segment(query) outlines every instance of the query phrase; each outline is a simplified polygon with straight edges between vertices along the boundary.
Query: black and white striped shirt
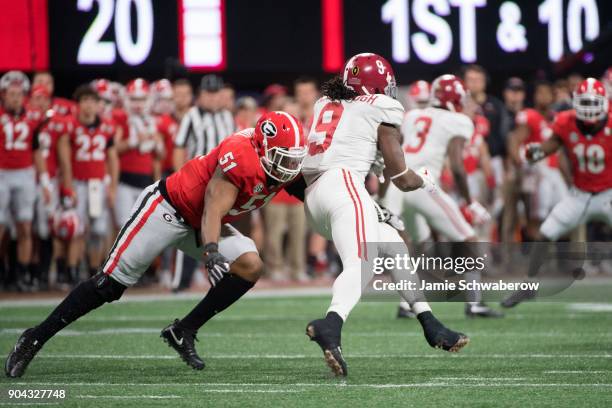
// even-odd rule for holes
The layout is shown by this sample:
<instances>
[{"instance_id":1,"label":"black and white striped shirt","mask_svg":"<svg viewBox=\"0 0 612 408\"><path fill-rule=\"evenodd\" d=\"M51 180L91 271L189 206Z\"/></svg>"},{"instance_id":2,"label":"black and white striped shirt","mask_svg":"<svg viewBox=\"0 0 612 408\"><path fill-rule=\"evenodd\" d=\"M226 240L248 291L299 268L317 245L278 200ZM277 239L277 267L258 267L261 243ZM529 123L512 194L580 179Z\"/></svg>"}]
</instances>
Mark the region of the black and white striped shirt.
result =
<instances>
[{"instance_id":1,"label":"black and white striped shirt","mask_svg":"<svg viewBox=\"0 0 612 408\"><path fill-rule=\"evenodd\" d=\"M188 158L190 159L200 155L204 155L208 153L222 141L226 137L234 133L235 129L234 119L230 111L226 110L215 112L208 111L194 105L182 119L175 141L175 146L187 149Z\"/></svg>"}]
</instances>

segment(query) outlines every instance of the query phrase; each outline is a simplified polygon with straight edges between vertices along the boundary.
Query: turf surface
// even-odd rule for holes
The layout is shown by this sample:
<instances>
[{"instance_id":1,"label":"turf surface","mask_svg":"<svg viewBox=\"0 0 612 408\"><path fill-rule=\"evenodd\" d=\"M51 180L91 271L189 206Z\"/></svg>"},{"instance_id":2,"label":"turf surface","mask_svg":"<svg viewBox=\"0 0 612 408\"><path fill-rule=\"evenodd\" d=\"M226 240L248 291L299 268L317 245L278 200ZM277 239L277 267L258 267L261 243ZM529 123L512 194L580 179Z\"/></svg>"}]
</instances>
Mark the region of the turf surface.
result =
<instances>
[{"instance_id":1,"label":"turf surface","mask_svg":"<svg viewBox=\"0 0 612 408\"><path fill-rule=\"evenodd\" d=\"M343 382L330 376L317 346L303 335L307 321L323 314L328 303L328 297L295 297L291 298L244 299L200 330L197 346L207 365L203 371L192 371L159 339L159 331L174 318L184 315L196 301L164 300L153 302L125 302L105 306L72 325L48 343L21 379L11 380L3 377L0 381L0 406L15 404L5 396L8 389L65 389L69 397L58 406L108 407L113 406L314 406L415 406L419 407L468 406L611 406L612 399L612 304L597 310L568 304L530 303L510 311L504 320L469 320L464 317L462 304L436 304L433 309L444 323L471 336L471 344L457 356L431 349L424 340L418 322L395 319L395 305L391 303L362 302L345 325L343 347L349 366L349 378ZM0 316L0 351L6 356L22 329L35 324L51 310L50 306L3 307Z\"/></svg>"}]
</instances>

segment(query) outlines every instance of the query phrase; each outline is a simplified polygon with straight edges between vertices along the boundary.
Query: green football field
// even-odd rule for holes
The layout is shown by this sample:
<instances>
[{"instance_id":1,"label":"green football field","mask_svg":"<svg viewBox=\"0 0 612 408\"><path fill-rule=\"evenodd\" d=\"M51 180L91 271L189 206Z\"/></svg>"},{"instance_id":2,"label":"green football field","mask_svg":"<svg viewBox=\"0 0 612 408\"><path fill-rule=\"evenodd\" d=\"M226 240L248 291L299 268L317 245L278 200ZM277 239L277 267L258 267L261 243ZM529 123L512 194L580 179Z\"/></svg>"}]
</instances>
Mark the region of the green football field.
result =
<instances>
[{"instance_id":1,"label":"green football field","mask_svg":"<svg viewBox=\"0 0 612 408\"><path fill-rule=\"evenodd\" d=\"M214 319L200 331L198 349L208 365L203 371L192 371L159 339L159 330L176 317L182 316L197 301L187 300L128 301L105 306L74 324L48 343L21 379L10 380L2 376L0 404L13 407L17 402L6 398L9 389L61 389L67 392L66 400L22 401L34 406L85 406L89 407L212 406L414 406L419 407L478 406L612 406L612 304L595 305L548 303L525 304L507 313L506 318L498 320L469 320L464 317L462 304L434 304L434 312L449 326L471 336L471 344L456 356L432 349L424 342L418 322L395 319L395 303L362 302L345 325L343 336L343 349L349 365L349 376L345 381L331 377L317 346L304 335L305 324L311 319L323 315L328 303L328 297L319 297L247 298ZM0 316L0 349L5 356L22 329L34 324L51 310L51 306L2 306Z\"/></svg>"}]
</instances>

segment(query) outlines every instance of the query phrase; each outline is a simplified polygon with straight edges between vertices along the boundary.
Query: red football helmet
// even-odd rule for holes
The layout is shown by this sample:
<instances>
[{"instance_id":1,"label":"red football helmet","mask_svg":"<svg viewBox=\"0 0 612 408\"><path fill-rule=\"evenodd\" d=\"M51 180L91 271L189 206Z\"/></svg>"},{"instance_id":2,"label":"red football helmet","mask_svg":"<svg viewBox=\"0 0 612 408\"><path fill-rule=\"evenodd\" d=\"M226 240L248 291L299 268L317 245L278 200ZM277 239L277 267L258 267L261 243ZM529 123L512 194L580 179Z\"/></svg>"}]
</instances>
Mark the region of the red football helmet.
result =
<instances>
[{"instance_id":1,"label":"red football helmet","mask_svg":"<svg viewBox=\"0 0 612 408\"><path fill-rule=\"evenodd\" d=\"M431 90L431 85L427 81L419 80L410 85L409 91L407 97L407 101L410 108L422 108L426 107L429 103Z\"/></svg>"},{"instance_id":2,"label":"red football helmet","mask_svg":"<svg viewBox=\"0 0 612 408\"><path fill-rule=\"evenodd\" d=\"M73 209L67 209L56 213L52 219L52 229L54 236L63 241L69 241L76 236L83 234L83 227L75 210Z\"/></svg>"},{"instance_id":3,"label":"red football helmet","mask_svg":"<svg viewBox=\"0 0 612 408\"><path fill-rule=\"evenodd\" d=\"M305 138L301 124L296 118L286 112L278 111L273 111L262 115L255 125L253 139L259 151L261 165L268 176L282 183L290 181L300 173L303 161L306 155Z\"/></svg>"},{"instance_id":4,"label":"red football helmet","mask_svg":"<svg viewBox=\"0 0 612 408\"><path fill-rule=\"evenodd\" d=\"M463 110L468 93L464 84L463 81L454 75L446 74L435 79L432 84L431 89L430 104L435 107L444 108L456 112L462 112Z\"/></svg>"},{"instance_id":5,"label":"red football helmet","mask_svg":"<svg viewBox=\"0 0 612 408\"><path fill-rule=\"evenodd\" d=\"M579 84L573 95L573 106L576 112L577 119L586 122L596 122L603 119L607 116L609 102L605 87L601 82L593 78L587 78Z\"/></svg>"},{"instance_id":6,"label":"red football helmet","mask_svg":"<svg viewBox=\"0 0 612 408\"><path fill-rule=\"evenodd\" d=\"M112 95L111 84L109 80L101 78L96 80L92 81L92 86L97 93L100 98L106 101L110 101L112 99Z\"/></svg>"},{"instance_id":7,"label":"red football helmet","mask_svg":"<svg viewBox=\"0 0 612 408\"><path fill-rule=\"evenodd\" d=\"M362 53L356 55L349 59L344 68L343 79L344 85L361 95L382 94L395 98L397 97L397 89L395 76L392 68L388 61L379 55L371 53Z\"/></svg>"},{"instance_id":8,"label":"red football helmet","mask_svg":"<svg viewBox=\"0 0 612 408\"><path fill-rule=\"evenodd\" d=\"M141 78L137 78L127 83L126 88L126 93L129 98L138 98L143 99L148 97L149 93L149 85L147 81Z\"/></svg>"},{"instance_id":9,"label":"red football helmet","mask_svg":"<svg viewBox=\"0 0 612 408\"><path fill-rule=\"evenodd\" d=\"M153 82L151 86L152 93L154 97L163 98L172 98L173 94L173 90L172 85L169 80L165 79L160 79L160 80Z\"/></svg>"}]
</instances>

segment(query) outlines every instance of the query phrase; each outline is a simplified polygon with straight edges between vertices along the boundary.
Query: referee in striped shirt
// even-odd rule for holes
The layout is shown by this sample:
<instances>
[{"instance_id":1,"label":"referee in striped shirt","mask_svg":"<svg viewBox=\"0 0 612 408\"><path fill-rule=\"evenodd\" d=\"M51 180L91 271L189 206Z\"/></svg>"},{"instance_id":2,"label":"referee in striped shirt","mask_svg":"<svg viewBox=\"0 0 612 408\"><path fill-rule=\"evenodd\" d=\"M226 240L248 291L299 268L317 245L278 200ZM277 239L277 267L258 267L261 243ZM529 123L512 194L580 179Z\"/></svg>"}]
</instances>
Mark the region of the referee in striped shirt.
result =
<instances>
[{"instance_id":1,"label":"referee in striped shirt","mask_svg":"<svg viewBox=\"0 0 612 408\"><path fill-rule=\"evenodd\" d=\"M189 160L197 156L205 155L218 145L223 139L235 132L235 124L232 112L226 109L222 109L219 94L224 84L222 79L218 76L210 74L202 78L196 103L183 117L176 136L173 154L173 163L175 171L179 169ZM191 258L178 251L175 262L175 277L172 284L174 292L188 288L197 265L198 261Z\"/></svg>"},{"instance_id":2,"label":"referee in striped shirt","mask_svg":"<svg viewBox=\"0 0 612 408\"><path fill-rule=\"evenodd\" d=\"M235 132L235 126L232 112L220 108L219 92L223 86L223 79L213 74L202 77L199 92L196 102L196 106L192 107L182 119L175 141L175 147L173 155L173 161L175 170L179 169L185 162L197 156L207 154L226 137Z\"/></svg>"}]
</instances>

